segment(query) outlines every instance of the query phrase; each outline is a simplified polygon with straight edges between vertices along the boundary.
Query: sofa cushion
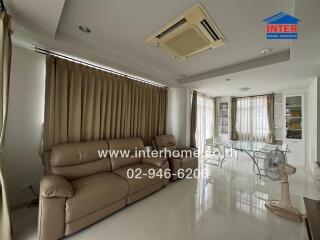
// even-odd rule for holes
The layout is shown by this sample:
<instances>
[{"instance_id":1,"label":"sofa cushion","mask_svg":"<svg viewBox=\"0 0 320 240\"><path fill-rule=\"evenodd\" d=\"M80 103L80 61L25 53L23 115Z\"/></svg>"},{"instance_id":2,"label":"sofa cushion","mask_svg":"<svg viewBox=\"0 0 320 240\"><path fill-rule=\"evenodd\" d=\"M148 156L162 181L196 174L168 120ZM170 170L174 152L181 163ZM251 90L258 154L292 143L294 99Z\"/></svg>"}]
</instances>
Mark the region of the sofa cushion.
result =
<instances>
[{"instance_id":1,"label":"sofa cushion","mask_svg":"<svg viewBox=\"0 0 320 240\"><path fill-rule=\"evenodd\" d=\"M174 136L170 135L159 135L161 136L157 136L154 138L155 144L158 150L162 150L166 148L166 149L171 150L175 150L176 148L176 142Z\"/></svg>"},{"instance_id":2,"label":"sofa cushion","mask_svg":"<svg viewBox=\"0 0 320 240\"><path fill-rule=\"evenodd\" d=\"M125 138L123 139L117 139L107 140L109 141L109 145L110 151L113 151L112 154L117 154L118 152L118 156L112 155L114 156L110 156L111 163L112 167L112 170L115 170L125 166L136 164L142 162L142 157L138 156L135 156L135 154L136 150L140 150L144 149L144 145L141 139L142 138ZM121 150L124 155L121 156L120 152Z\"/></svg>"},{"instance_id":3,"label":"sofa cushion","mask_svg":"<svg viewBox=\"0 0 320 240\"><path fill-rule=\"evenodd\" d=\"M51 173L61 175L70 180L87 176L94 174L111 170L111 164L109 158L100 158L97 150L104 150L108 149L108 141L95 141L93 142L84 142L63 144L54 146L51 152L50 157L50 169Z\"/></svg>"},{"instance_id":4,"label":"sofa cushion","mask_svg":"<svg viewBox=\"0 0 320 240\"><path fill-rule=\"evenodd\" d=\"M117 174L128 181L129 185L129 195L136 193L145 189L160 182L162 182L162 178L159 176L155 176L155 178L150 178L148 175L148 170L152 168L157 172L160 168L151 165L146 163L142 163L140 164L132 165L120 168L113 172ZM138 176L142 178L140 178L132 177L134 178L129 178L127 172L130 168L134 170L135 172L135 170L140 168L141 170L141 175ZM138 175L133 175L136 176Z\"/></svg>"},{"instance_id":5,"label":"sofa cushion","mask_svg":"<svg viewBox=\"0 0 320 240\"><path fill-rule=\"evenodd\" d=\"M74 221L91 213L100 209L108 206L122 199L126 198L129 191L129 186L127 181L116 174L106 172L78 179L71 182L74 189L74 196L66 200L66 222L68 223Z\"/></svg>"}]
</instances>

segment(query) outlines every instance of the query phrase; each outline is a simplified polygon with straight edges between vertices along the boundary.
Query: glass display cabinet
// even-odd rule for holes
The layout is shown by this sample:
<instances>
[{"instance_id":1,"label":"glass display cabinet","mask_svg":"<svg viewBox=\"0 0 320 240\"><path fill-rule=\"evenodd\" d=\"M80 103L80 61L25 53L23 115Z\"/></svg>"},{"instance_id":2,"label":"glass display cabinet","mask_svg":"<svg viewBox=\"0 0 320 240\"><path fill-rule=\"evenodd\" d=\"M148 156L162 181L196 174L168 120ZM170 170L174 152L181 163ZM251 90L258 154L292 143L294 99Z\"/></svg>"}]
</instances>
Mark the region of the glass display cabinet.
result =
<instances>
[{"instance_id":1,"label":"glass display cabinet","mask_svg":"<svg viewBox=\"0 0 320 240\"><path fill-rule=\"evenodd\" d=\"M303 138L303 101L302 96L298 95L296 96L286 96L285 113L286 133L286 139L291 139L302 140Z\"/></svg>"}]
</instances>

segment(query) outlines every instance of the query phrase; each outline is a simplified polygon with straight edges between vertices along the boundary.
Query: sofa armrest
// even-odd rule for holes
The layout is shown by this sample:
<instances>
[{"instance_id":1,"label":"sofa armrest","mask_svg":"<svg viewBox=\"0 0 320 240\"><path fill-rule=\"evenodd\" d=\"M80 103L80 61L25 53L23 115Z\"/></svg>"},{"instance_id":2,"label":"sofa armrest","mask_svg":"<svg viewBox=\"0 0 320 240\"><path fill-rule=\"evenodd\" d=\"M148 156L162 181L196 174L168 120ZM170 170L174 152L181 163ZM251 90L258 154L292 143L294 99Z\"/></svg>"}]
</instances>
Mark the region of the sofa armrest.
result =
<instances>
[{"instance_id":1,"label":"sofa armrest","mask_svg":"<svg viewBox=\"0 0 320 240\"><path fill-rule=\"evenodd\" d=\"M59 197L68 198L73 196L74 195L74 191L72 186L64 177L57 175L46 175L41 179L40 184L40 196L43 197L50 198L55 197Z\"/></svg>"},{"instance_id":2,"label":"sofa armrest","mask_svg":"<svg viewBox=\"0 0 320 240\"><path fill-rule=\"evenodd\" d=\"M155 166L160 167L167 162L167 158L165 157L144 157L143 160L144 163L148 163Z\"/></svg>"}]
</instances>

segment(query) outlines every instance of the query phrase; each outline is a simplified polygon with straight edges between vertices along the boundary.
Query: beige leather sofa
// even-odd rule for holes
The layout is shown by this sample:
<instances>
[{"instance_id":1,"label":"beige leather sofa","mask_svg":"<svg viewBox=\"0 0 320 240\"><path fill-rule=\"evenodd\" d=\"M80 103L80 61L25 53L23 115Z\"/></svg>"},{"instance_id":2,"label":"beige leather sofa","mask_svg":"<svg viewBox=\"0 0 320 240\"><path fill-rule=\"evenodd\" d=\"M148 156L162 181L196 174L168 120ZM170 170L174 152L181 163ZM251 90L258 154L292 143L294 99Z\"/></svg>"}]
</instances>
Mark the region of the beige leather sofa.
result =
<instances>
[{"instance_id":1,"label":"beige leather sofa","mask_svg":"<svg viewBox=\"0 0 320 240\"><path fill-rule=\"evenodd\" d=\"M184 151L181 150L187 150L193 152L197 149L196 148L186 147L177 147L175 137L171 135L159 135L161 136L156 136L153 140L153 148L157 150L161 150L168 149L169 151L173 151L175 150L179 152L180 152L180 157L172 157L174 156L168 157L168 158L171 171L171 180L175 181L179 179L179 169L181 169L185 171L189 168L193 170L197 168L198 166L198 158L196 157L192 154L186 155L188 156L183 155ZM186 176L188 172L186 172L182 175Z\"/></svg>"},{"instance_id":2,"label":"beige leather sofa","mask_svg":"<svg viewBox=\"0 0 320 240\"><path fill-rule=\"evenodd\" d=\"M40 183L39 213L38 232L40 240L55 240L73 233L113 213L122 208L159 190L168 184L170 180L163 177L156 177L153 179L147 176L141 175L141 179L129 179L127 176L127 168L142 168L142 173L146 173L151 167L156 170L163 169L167 169L169 165L166 158L135 158L133 150L145 148L140 138L128 138L126 139L118 139L103 141L87 142L58 145L53 148L50 155L50 175L44 176ZM98 154L98 150L130 150L130 158L114 157L99 158Z\"/></svg>"}]
</instances>

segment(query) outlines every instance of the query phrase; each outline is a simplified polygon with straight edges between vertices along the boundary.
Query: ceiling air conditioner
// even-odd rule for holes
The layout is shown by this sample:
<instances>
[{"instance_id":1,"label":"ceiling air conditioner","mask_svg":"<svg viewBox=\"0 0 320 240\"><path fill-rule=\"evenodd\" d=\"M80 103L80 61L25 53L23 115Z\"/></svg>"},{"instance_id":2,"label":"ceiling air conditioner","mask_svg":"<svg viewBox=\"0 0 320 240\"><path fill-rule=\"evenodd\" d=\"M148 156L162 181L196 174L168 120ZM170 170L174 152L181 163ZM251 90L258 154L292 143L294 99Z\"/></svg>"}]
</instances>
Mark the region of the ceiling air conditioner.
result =
<instances>
[{"instance_id":1,"label":"ceiling air conditioner","mask_svg":"<svg viewBox=\"0 0 320 240\"><path fill-rule=\"evenodd\" d=\"M182 59L182 60L193 55L209 49L214 49L223 46L228 42L211 18L201 3L198 3L170 22L158 31L146 39L148 43L160 49L167 54L175 58Z\"/></svg>"}]
</instances>

